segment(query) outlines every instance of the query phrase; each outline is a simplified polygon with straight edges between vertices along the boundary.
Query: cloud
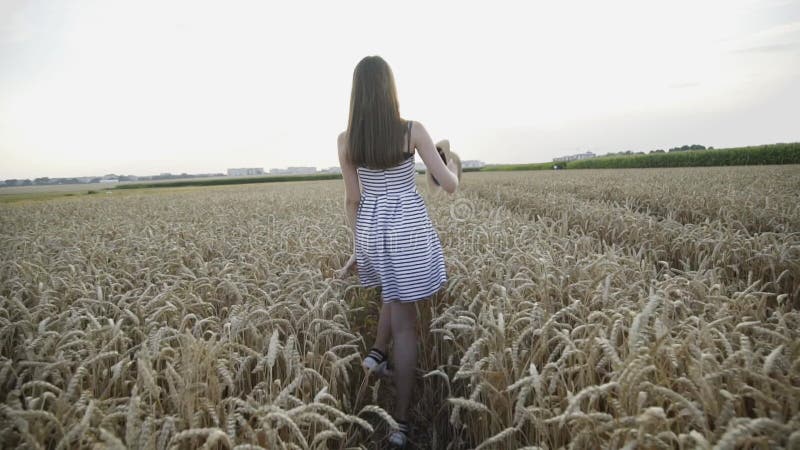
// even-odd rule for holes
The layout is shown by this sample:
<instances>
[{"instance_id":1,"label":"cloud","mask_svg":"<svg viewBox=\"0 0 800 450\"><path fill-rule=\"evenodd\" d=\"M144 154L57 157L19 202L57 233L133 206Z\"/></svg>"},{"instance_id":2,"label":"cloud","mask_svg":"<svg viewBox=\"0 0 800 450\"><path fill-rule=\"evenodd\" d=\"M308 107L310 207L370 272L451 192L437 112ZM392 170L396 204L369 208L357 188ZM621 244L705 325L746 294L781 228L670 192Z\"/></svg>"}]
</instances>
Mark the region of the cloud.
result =
<instances>
[{"instance_id":1,"label":"cloud","mask_svg":"<svg viewBox=\"0 0 800 450\"><path fill-rule=\"evenodd\" d=\"M784 43L782 44L772 44L762 45L744 48L735 49L730 52L732 53L763 53L786 52L791 52L795 51L800 50L800 43Z\"/></svg>"},{"instance_id":2,"label":"cloud","mask_svg":"<svg viewBox=\"0 0 800 450\"><path fill-rule=\"evenodd\" d=\"M23 44L35 39L54 25L52 17L63 10L74 7L57 0L49 2L38 0L1 0L0 5L0 46Z\"/></svg>"},{"instance_id":3,"label":"cloud","mask_svg":"<svg viewBox=\"0 0 800 450\"><path fill-rule=\"evenodd\" d=\"M728 49L728 53L755 53L776 52L793 51L800 48L800 21L794 21L777 25L751 33L734 40Z\"/></svg>"},{"instance_id":4,"label":"cloud","mask_svg":"<svg viewBox=\"0 0 800 450\"><path fill-rule=\"evenodd\" d=\"M0 20L0 44L13 44L22 43L32 39L35 34L35 28L31 21L27 18L24 10L12 10L9 14L2 13L0 16L6 17Z\"/></svg>"},{"instance_id":5,"label":"cloud","mask_svg":"<svg viewBox=\"0 0 800 450\"><path fill-rule=\"evenodd\" d=\"M698 81L691 81L687 82L683 82L670 84L668 87L672 89L679 89L695 87L699 86L702 84Z\"/></svg>"}]
</instances>

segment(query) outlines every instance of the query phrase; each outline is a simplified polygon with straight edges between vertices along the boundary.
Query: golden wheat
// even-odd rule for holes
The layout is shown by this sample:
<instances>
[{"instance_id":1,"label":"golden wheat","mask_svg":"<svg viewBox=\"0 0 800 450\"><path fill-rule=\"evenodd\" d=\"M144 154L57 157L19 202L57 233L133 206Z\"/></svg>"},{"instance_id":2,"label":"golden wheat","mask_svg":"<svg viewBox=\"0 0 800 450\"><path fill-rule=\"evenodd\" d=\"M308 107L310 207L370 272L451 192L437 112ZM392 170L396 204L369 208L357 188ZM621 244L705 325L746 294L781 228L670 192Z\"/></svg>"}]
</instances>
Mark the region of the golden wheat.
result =
<instances>
[{"instance_id":1,"label":"golden wheat","mask_svg":"<svg viewBox=\"0 0 800 450\"><path fill-rule=\"evenodd\" d=\"M492 173L467 173L458 195L425 197L443 244L450 278L445 291L420 306L420 369L412 411L412 440L419 448L733 448L748 447L797 448L800 437L800 347L800 169L788 167ZM330 276L352 249L352 236L344 224L341 181L328 181L137 192L0 205L0 446L42 448L102 446L117 448L383 448L386 429L393 427L391 382L365 380L359 361L374 335L379 305L377 292Z\"/></svg>"}]
</instances>

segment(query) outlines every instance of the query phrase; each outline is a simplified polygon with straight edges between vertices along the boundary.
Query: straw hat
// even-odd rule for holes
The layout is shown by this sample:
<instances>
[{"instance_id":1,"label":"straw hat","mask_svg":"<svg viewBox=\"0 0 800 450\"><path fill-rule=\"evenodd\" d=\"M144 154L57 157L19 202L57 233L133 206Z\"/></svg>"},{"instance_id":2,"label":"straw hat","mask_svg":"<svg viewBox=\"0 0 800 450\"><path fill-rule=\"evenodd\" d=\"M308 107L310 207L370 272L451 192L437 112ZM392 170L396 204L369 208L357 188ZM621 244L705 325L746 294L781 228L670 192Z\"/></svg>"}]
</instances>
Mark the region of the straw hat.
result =
<instances>
[{"instance_id":1,"label":"straw hat","mask_svg":"<svg viewBox=\"0 0 800 450\"><path fill-rule=\"evenodd\" d=\"M451 153L449 140L445 139L436 143L436 148L440 155L444 155L443 161L446 163L451 159Z\"/></svg>"},{"instance_id":2,"label":"straw hat","mask_svg":"<svg viewBox=\"0 0 800 450\"><path fill-rule=\"evenodd\" d=\"M445 139L435 143L437 151L445 163L446 164L451 161L454 161L456 168L456 174L459 181L461 180L462 174L462 168L460 158L456 153L451 151L449 140ZM426 176L429 188L437 188L441 186L428 169Z\"/></svg>"}]
</instances>

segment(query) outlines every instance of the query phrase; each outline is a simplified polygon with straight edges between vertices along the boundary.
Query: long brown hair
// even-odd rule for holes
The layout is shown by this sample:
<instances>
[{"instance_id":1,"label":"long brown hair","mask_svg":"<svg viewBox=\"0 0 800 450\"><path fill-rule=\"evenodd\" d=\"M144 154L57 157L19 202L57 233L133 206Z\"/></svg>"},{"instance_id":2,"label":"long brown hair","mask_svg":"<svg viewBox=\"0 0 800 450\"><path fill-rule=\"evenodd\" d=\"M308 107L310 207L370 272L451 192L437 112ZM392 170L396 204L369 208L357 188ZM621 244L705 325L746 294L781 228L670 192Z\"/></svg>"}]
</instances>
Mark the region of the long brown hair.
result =
<instances>
[{"instance_id":1,"label":"long brown hair","mask_svg":"<svg viewBox=\"0 0 800 450\"><path fill-rule=\"evenodd\" d=\"M395 81L390 66L379 56L369 56L362 59L354 69L351 94L347 135L347 158L356 165L374 169L387 169L402 162L405 143L404 135L407 122L400 117Z\"/></svg>"}]
</instances>

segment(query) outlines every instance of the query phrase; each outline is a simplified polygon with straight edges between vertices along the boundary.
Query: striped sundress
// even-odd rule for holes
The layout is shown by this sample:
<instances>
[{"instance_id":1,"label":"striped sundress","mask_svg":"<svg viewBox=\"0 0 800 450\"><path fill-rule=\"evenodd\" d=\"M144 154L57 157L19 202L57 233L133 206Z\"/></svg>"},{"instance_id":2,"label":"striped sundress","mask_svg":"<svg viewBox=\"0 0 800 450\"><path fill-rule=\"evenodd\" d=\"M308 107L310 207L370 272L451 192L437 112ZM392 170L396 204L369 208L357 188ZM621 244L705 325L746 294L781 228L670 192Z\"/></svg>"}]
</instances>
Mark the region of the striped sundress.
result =
<instances>
[{"instance_id":1,"label":"striped sundress","mask_svg":"<svg viewBox=\"0 0 800 450\"><path fill-rule=\"evenodd\" d=\"M416 174L413 154L408 151L405 161L394 167L382 170L359 167L357 171L362 191L357 211L355 233L355 251L360 285L371 287L380 286L383 302L411 302L425 299L439 290L448 281L441 243L429 217L422 197L416 187Z\"/></svg>"}]
</instances>

